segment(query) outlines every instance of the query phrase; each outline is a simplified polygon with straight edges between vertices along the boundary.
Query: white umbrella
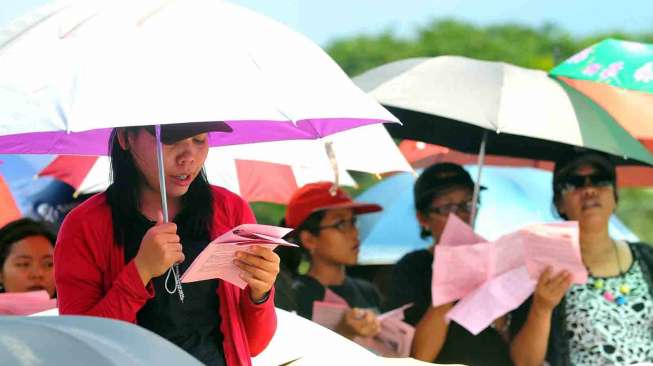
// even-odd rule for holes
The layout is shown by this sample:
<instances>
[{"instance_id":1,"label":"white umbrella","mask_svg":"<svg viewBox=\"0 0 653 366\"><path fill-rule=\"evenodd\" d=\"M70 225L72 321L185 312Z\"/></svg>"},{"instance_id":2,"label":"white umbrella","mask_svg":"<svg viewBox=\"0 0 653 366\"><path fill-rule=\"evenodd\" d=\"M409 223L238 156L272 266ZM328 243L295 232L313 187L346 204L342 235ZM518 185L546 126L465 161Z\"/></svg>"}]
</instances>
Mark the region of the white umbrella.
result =
<instances>
[{"instance_id":1,"label":"white umbrella","mask_svg":"<svg viewBox=\"0 0 653 366\"><path fill-rule=\"evenodd\" d=\"M296 138L316 138L354 126L396 119L355 86L346 75L319 47L303 36L272 20L240 7L218 0L122 0L108 1L84 0L63 2L44 8L14 22L0 32L0 97L4 101L0 113L0 135L50 131L77 132L124 126L211 121L240 121L244 124L232 125L236 132L213 142L217 145ZM64 147L59 140L57 146L47 145L48 152L75 153L97 153L89 147ZM34 149L15 147L2 149L3 153L35 153ZM257 124L262 121L278 123L263 128Z\"/></svg>"},{"instance_id":2,"label":"white umbrella","mask_svg":"<svg viewBox=\"0 0 653 366\"><path fill-rule=\"evenodd\" d=\"M80 0L62 2L39 10L11 24L0 33L0 153L35 153L106 154L108 135L112 128L155 124L158 138L161 124L216 121L225 121L233 128L233 133L211 133L208 140L211 146L295 139L314 139L359 126L383 122L398 122L394 117L371 98L356 88L343 71L319 47L303 36L272 20L240 7L218 0ZM164 220L168 218L160 142L157 149ZM179 295L184 300L178 280Z\"/></svg>"},{"instance_id":3,"label":"white umbrella","mask_svg":"<svg viewBox=\"0 0 653 366\"><path fill-rule=\"evenodd\" d=\"M573 89L550 78L542 71L524 68L501 62L490 62L455 56L442 56L431 58L416 58L397 61L374 68L355 78L356 83L396 114L406 124L400 128L388 127L393 136L444 145L461 151L479 154L478 166L482 167L486 151L491 154L545 160L556 160L580 147L602 151L612 155L616 162L622 164L653 164L653 155L622 128L607 112ZM481 172L479 168L473 202L476 203Z\"/></svg>"}]
</instances>

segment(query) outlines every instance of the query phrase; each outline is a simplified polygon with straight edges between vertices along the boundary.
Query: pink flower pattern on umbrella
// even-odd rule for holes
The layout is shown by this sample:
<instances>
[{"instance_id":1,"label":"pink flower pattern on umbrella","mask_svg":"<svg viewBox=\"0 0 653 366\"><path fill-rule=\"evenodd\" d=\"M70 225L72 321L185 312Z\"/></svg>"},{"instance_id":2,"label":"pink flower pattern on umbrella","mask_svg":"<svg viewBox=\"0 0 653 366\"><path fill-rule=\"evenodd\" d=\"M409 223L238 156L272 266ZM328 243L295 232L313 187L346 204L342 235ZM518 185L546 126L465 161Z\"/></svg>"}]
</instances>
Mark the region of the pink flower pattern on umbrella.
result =
<instances>
[{"instance_id":1,"label":"pink flower pattern on umbrella","mask_svg":"<svg viewBox=\"0 0 653 366\"><path fill-rule=\"evenodd\" d=\"M582 73L585 75L591 76L596 74L597 72L601 70L602 66L603 65L596 63L594 63L589 65L584 69L583 69Z\"/></svg>"},{"instance_id":2,"label":"pink flower pattern on umbrella","mask_svg":"<svg viewBox=\"0 0 653 366\"><path fill-rule=\"evenodd\" d=\"M615 76L622 70L624 66L624 62L622 61L618 61L620 62L615 62L609 65L606 69L602 71L600 75L599 75L601 79L607 79Z\"/></svg>"},{"instance_id":3,"label":"pink flower pattern on umbrella","mask_svg":"<svg viewBox=\"0 0 653 366\"><path fill-rule=\"evenodd\" d=\"M634 76L635 80L640 81L638 82L648 83L653 81L653 62L648 62L638 69L635 71Z\"/></svg>"},{"instance_id":4,"label":"pink flower pattern on umbrella","mask_svg":"<svg viewBox=\"0 0 653 366\"><path fill-rule=\"evenodd\" d=\"M592 47L589 47L574 55L567 60L567 63L576 64L581 62L585 60L589 56L593 49Z\"/></svg>"}]
</instances>

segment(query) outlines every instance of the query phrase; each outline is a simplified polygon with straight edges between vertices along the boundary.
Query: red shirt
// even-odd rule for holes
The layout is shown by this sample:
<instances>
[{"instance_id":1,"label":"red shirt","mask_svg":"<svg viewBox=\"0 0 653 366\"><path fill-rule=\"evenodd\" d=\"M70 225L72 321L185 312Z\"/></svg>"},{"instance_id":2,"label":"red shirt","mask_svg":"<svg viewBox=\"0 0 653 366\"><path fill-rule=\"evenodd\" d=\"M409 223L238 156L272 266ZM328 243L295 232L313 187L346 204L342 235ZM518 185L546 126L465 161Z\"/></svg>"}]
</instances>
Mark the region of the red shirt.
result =
<instances>
[{"instance_id":1,"label":"red shirt","mask_svg":"<svg viewBox=\"0 0 653 366\"><path fill-rule=\"evenodd\" d=\"M66 217L60 229L54 254L55 272L59 311L63 315L85 315L111 318L136 323L136 314L154 294L151 284L144 287L133 260L125 264L123 248L114 243L111 210L104 193L92 197L70 212ZM276 329L276 317L272 292L267 301L259 305L254 304L250 299L247 287L243 290L225 281L218 288L221 322L220 327L224 337L223 348L227 365L251 365L251 358L265 349ZM214 238L240 224L255 223L255 217L246 202L235 194L223 188L212 186L214 209L213 227L210 235Z\"/></svg>"}]
</instances>

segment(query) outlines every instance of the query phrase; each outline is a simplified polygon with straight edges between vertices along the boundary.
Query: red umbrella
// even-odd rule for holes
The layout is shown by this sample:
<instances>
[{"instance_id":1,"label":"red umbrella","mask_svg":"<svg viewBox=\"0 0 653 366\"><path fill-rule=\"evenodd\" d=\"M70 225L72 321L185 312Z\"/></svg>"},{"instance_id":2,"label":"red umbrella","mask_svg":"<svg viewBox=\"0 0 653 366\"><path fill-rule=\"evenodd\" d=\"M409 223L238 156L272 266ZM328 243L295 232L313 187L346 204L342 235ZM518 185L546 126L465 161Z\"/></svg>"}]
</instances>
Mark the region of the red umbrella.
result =
<instances>
[{"instance_id":1,"label":"red umbrella","mask_svg":"<svg viewBox=\"0 0 653 366\"><path fill-rule=\"evenodd\" d=\"M407 160L415 168L423 168L435 163L442 162L451 162L463 165L468 164L477 164L478 160L478 155L464 153L441 146L410 140L403 140L399 146L400 150ZM632 188L637 187L653 187L653 168L649 167L623 166L617 167L618 183L619 186ZM553 170L553 163L545 161L527 159L504 157L493 155L489 155L485 157L485 165L531 167L549 170Z\"/></svg>"},{"instance_id":2,"label":"red umbrella","mask_svg":"<svg viewBox=\"0 0 653 366\"><path fill-rule=\"evenodd\" d=\"M17 206L15 201L10 191L8 186L4 180L4 179L0 174L0 227L1 227L8 223L21 217L21 213Z\"/></svg>"}]
</instances>

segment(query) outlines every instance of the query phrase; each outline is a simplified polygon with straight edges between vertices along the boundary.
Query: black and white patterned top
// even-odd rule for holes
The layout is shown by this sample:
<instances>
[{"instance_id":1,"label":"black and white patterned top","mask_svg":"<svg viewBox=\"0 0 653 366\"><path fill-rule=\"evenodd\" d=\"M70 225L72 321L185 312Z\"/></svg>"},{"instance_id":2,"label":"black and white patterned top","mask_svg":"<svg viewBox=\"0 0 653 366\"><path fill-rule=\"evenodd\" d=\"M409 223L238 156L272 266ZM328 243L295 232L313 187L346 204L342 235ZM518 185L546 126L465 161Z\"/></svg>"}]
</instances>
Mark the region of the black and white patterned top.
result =
<instances>
[{"instance_id":1,"label":"black and white patterned top","mask_svg":"<svg viewBox=\"0 0 653 366\"><path fill-rule=\"evenodd\" d=\"M638 362L653 361L653 303L648 286L638 261L634 258L633 263L627 272L619 276L598 278L590 276L587 285L573 285L566 296L566 334L569 339L570 360L572 365L631 365ZM620 295L620 287L625 284L631 290L625 297L628 303L620 305L613 301L607 301L603 294L607 290L615 296ZM598 279L604 283L601 289L596 288L594 284Z\"/></svg>"}]
</instances>

